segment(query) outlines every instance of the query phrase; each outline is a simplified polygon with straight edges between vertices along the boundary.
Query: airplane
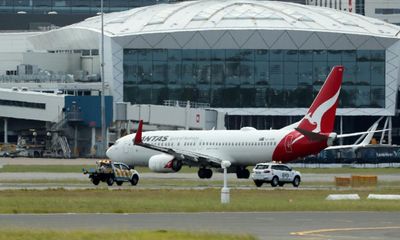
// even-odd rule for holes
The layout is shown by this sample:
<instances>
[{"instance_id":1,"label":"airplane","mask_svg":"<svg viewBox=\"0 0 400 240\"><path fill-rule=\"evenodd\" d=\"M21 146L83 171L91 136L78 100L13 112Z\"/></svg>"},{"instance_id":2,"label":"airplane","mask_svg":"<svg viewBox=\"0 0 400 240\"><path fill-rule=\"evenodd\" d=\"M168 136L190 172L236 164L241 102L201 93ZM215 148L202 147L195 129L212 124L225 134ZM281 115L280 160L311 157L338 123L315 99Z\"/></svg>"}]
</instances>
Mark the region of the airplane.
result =
<instances>
[{"instance_id":1,"label":"airplane","mask_svg":"<svg viewBox=\"0 0 400 240\"><path fill-rule=\"evenodd\" d=\"M298 122L282 129L272 130L259 130L249 127L245 127L239 130L191 130L157 131L142 132L144 122L140 120L136 134L127 135L119 139L106 152L107 157L114 161L123 162L131 166L148 166L152 171L161 173L178 172L183 165L199 167L198 174L199 178L211 178L213 174L212 168L221 168L222 161L229 161L231 165L228 172L236 172L237 178L249 178L251 172L245 167L256 165L257 163L274 161L285 163L295 159L317 153L331 145L338 136L333 130L335 118L344 70L344 66L334 66L304 117Z\"/></svg>"}]
</instances>

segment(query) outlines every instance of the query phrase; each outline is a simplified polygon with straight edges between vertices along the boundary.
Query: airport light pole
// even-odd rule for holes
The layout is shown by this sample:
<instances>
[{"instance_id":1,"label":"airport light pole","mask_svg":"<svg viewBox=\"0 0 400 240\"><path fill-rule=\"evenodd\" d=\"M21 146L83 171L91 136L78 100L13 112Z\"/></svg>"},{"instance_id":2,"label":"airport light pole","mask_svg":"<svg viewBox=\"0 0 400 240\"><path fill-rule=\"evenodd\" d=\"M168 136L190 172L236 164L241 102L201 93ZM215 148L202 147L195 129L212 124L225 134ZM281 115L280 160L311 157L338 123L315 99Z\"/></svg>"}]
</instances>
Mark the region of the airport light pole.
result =
<instances>
[{"instance_id":1,"label":"airport light pole","mask_svg":"<svg viewBox=\"0 0 400 240\"><path fill-rule=\"evenodd\" d=\"M221 204L228 204L230 201L230 190L227 185L227 168L229 168L231 164L231 162L229 161L222 161L221 164L221 166L223 169L224 180L223 187L221 190Z\"/></svg>"},{"instance_id":2,"label":"airport light pole","mask_svg":"<svg viewBox=\"0 0 400 240\"><path fill-rule=\"evenodd\" d=\"M107 145L106 134L106 127L105 106L105 81L104 64L105 66L104 59L104 17L103 0L101 0L101 90L101 122L102 142L102 151L101 156L105 156L105 153L107 148L106 143Z\"/></svg>"}]
</instances>

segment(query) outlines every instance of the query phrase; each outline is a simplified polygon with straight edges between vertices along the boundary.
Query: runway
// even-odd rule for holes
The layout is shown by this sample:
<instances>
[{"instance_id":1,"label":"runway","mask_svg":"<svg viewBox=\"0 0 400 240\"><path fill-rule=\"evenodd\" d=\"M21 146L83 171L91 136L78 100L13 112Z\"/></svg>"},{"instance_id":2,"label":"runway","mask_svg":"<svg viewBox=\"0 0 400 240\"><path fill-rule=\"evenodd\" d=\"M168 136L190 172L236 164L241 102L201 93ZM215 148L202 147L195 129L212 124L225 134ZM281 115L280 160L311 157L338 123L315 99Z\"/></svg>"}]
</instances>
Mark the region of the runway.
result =
<instances>
[{"instance_id":1,"label":"runway","mask_svg":"<svg viewBox=\"0 0 400 240\"><path fill-rule=\"evenodd\" d=\"M0 215L0 229L20 228L62 230L72 230L87 229L91 230L108 229L116 231L121 230L175 230L232 233L252 234L261 240L306 239L336 239L340 240L345 239L385 239L389 240L400 239L400 218L398 213L384 212L259 212L255 213L163 213L141 214L52 214L48 215L34 214Z\"/></svg>"},{"instance_id":2,"label":"runway","mask_svg":"<svg viewBox=\"0 0 400 240\"><path fill-rule=\"evenodd\" d=\"M0 190L28 189L35 190L64 188L72 190L81 189L89 189L104 188L108 186L104 183L100 183L97 187L93 185L88 178L88 176L81 173L51 173L45 172L9 173L0 173ZM141 173L139 183L136 187L126 183L121 187L114 186L109 189L164 189L168 188L173 189L192 189L221 188L220 183L223 179L223 174L216 172L211 179L199 179L196 173L171 173L167 174L153 173ZM309 190L315 189L319 190L332 188L332 186L326 185L322 185L318 186L318 182L334 182L335 176L349 176L349 174L302 174L302 183L316 183L311 187L301 186L299 190ZM228 174L228 181L232 189L255 189L252 179L237 179L235 174ZM379 181L400 181L400 175L396 174L383 174L378 176ZM265 186L259 189L266 190L273 190L267 183ZM288 189L293 189L290 183L283 188ZM193 183L188 186L187 182L189 181Z\"/></svg>"}]
</instances>

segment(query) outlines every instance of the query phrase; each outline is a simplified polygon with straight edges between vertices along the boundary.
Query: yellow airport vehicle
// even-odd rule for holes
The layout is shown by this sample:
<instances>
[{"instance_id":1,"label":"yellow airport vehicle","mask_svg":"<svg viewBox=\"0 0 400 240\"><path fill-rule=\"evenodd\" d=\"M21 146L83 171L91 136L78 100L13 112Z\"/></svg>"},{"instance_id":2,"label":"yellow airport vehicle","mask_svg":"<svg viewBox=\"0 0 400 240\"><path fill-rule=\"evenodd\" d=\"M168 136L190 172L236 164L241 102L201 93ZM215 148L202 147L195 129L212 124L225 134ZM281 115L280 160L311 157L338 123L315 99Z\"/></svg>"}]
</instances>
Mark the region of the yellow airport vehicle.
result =
<instances>
[{"instance_id":1,"label":"yellow airport vehicle","mask_svg":"<svg viewBox=\"0 0 400 240\"><path fill-rule=\"evenodd\" d=\"M139 175L137 171L131 168L127 165L123 163L117 162L113 162L109 160L101 160L96 162L96 169L92 168L88 170L83 168L83 174L89 174L89 178L95 186L102 182L106 182L108 186L112 186L115 181L117 185L120 186L125 182L129 182L133 185L137 185L139 179Z\"/></svg>"}]
</instances>

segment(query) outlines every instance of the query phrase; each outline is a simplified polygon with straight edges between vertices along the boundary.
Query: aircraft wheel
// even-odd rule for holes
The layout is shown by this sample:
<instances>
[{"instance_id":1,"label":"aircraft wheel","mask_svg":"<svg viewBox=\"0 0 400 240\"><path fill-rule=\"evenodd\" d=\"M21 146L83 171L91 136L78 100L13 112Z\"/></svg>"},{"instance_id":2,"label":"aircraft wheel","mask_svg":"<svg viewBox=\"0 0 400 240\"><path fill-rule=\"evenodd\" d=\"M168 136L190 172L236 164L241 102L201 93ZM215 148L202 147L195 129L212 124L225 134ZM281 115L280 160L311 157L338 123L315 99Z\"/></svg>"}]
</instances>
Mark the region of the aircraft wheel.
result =
<instances>
[{"instance_id":1,"label":"aircraft wheel","mask_svg":"<svg viewBox=\"0 0 400 240\"><path fill-rule=\"evenodd\" d=\"M281 186L279 187L283 187L285 183L281 182L277 185Z\"/></svg>"},{"instance_id":2,"label":"aircraft wheel","mask_svg":"<svg viewBox=\"0 0 400 240\"><path fill-rule=\"evenodd\" d=\"M205 169L206 171L205 170L206 175L205 173L205 178L210 179L212 177L213 173L211 169Z\"/></svg>"},{"instance_id":3,"label":"aircraft wheel","mask_svg":"<svg viewBox=\"0 0 400 240\"><path fill-rule=\"evenodd\" d=\"M124 183L121 181L116 181L116 183L119 187L120 186Z\"/></svg>"},{"instance_id":4,"label":"aircraft wheel","mask_svg":"<svg viewBox=\"0 0 400 240\"><path fill-rule=\"evenodd\" d=\"M250 171L247 169L243 169L243 178L248 179L250 176Z\"/></svg>"},{"instance_id":5,"label":"aircraft wheel","mask_svg":"<svg viewBox=\"0 0 400 240\"><path fill-rule=\"evenodd\" d=\"M250 177L250 173L248 169L244 168L238 168L236 172L237 178L240 179L248 179Z\"/></svg>"},{"instance_id":6,"label":"aircraft wheel","mask_svg":"<svg viewBox=\"0 0 400 240\"><path fill-rule=\"evenodd\" d=\"M203 168L199 168L198 173L198 175L200 179L211 178L212 176L212 171L211 169Z\"/></svg>"},{"instance_id":7,"label":"aircraft wheel","mask_svg":"<svg viewBox=\"0 0 400 240\"><path fill-rule=\"evenodd\" d=\"M254 181L254 182L257 187L261 187L263 185L263 181L257 180Z\"/></svg>"}]
</instances>

